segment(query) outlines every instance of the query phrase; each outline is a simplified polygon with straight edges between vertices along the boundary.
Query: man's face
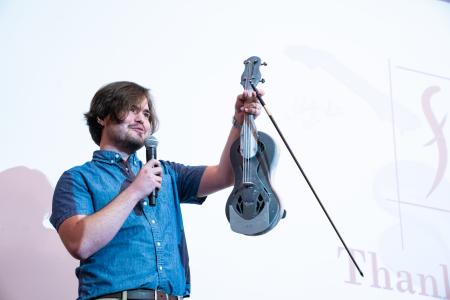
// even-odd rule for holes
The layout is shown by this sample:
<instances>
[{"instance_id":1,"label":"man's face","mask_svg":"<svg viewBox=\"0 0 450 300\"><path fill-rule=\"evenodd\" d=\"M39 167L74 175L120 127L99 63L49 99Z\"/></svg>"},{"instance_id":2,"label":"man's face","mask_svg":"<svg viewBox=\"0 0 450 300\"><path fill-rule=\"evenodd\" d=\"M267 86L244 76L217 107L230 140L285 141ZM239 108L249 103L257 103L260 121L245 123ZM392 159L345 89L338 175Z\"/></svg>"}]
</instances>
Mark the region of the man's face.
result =
<instances>
[{"instance_id":1,"label":"man's face","mask_svg":"<svg viewBox=\"0 0 450 300\"><path fill-rule=\"evenodd\" d=\"M125 118L119 123L112 121L109 117L105 118L105 122L102 135L102 142L107 144L108 146L112 146L118 150L130 154L141 148L144 144L145 139L150 135L150 124L149 119L150 113L147 99L144 97L139 105L133 105L126 114Z\"/></svg>"}]
</instances>

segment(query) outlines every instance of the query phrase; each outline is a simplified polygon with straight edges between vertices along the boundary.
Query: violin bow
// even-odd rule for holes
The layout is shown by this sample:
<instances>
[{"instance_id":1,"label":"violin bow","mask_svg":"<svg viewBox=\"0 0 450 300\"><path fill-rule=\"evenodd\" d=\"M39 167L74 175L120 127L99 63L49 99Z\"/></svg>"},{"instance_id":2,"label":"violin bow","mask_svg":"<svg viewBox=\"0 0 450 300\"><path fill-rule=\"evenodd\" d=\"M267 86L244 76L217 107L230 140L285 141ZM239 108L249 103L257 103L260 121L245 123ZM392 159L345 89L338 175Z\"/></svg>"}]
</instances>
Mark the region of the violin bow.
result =
<instances>
[{"instance_id":1,"label":"violin bow","mask_svg":"<svg viewBox=\"0 0 450 300\"><path fill-rule=\"evenodd\" d=\"M266 105L260 94L258 92L255 85L250 81L251 86L253 90L256 94L256 96L260 103L263 107L282 140L295 162L297 166L315 197L326 216L340 240L345 249L359 273L363 278L364 275L347 246L339 232L328 213L321 201L305 173L299 163L297 159L286 140L283 135L272 115L266 106Z\"/></svg>"}]
</instances>

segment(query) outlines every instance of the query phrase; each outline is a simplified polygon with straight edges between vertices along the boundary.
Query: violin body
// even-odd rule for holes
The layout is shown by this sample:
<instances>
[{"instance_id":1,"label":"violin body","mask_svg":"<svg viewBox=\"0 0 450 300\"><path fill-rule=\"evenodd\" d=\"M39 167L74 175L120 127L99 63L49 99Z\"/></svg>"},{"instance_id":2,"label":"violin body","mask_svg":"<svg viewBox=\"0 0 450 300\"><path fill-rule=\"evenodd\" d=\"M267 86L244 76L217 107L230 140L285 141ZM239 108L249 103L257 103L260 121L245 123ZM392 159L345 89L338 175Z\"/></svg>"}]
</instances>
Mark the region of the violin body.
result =
<instances>
[{"instance_id":1,"label":"violin body","mask_svg":"<svg viewBox=\"0 0 450 300\"><path fill-rule=\"evenodd\" d=\"M284 214L284 213L277 195L273 189L270 182L270 176L271 170L276 164L278 157L276 145L272 138L264 132L259 131L257 134L257 152L253 157L244 160L241 153L239 138L234 142L230 150L230 158L233 166L235 178L235 183L234 188L229 197L226 204L226 215L233 231L247 235L260 235L265 233L275 227ZM244 177L244 170L243 161L246 162L246 174Z\"/></svg>"}]
</instances>

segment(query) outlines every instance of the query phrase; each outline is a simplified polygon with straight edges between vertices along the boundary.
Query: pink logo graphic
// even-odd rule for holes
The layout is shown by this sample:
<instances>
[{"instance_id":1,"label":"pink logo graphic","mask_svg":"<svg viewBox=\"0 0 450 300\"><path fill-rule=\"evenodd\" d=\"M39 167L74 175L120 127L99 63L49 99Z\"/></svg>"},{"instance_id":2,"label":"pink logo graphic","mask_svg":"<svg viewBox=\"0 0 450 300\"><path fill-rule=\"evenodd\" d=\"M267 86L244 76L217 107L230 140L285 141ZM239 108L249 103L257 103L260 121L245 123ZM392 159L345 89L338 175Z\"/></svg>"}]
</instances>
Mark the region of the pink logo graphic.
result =
<instances>
[{"instance_id":1,"label":"pink logo graphic","mask_svg":"<svg viewBox=\"0 0 450 300\"><path fill-rule=\"evenodd\" d=\"M427 195L428 198L437 187L440 183L444 176L447 164L447 148L445 138L442 129L445 123L446 119L446 114L440 123L437 120L432 110L431 103L431 99L433 95L439 92L440 88L437 86L430 86L423 92L422 97L422 107L425 115L434 134L434 138L424 145L427 146L431 145L436 141L438 152L438 166L432 186L430 190Z\"/></svg>"}]
</instances>

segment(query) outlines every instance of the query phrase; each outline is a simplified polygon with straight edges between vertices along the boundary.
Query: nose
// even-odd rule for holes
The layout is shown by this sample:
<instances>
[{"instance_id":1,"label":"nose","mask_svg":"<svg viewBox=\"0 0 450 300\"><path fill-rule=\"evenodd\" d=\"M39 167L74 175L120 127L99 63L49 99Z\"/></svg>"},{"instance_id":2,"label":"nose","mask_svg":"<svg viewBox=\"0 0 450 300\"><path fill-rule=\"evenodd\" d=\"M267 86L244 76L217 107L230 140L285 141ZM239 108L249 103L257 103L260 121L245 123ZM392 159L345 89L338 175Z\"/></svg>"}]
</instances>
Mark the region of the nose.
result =
<instances>
[{"instance_id":1,"label":"nose","mask_svg":"<svg viewBox=\"0 0 450 300\"><path fill-rule=\"evenodd\" d=\"M135 121L140 123L143 124L146 118L142 112L139 112L135 114Z\"/></svg>"}]
</instances>

